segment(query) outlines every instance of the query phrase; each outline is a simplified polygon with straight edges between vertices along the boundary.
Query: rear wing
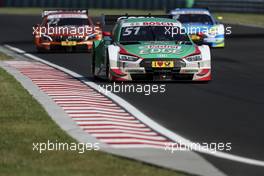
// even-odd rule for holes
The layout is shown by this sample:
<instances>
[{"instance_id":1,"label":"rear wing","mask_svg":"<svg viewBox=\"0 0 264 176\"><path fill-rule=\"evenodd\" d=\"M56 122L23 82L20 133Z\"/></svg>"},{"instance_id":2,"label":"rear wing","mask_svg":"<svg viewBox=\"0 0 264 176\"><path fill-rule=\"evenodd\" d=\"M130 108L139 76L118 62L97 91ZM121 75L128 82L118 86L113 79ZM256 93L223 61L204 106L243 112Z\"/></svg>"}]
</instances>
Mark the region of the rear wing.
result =
<instances>
[{"instance_id":1,"label":"rear wing","mask_svg":"<svg viewBox=\"0 0 264 176\"><path fill-rule=\"evenodd\" d=\"M105 25L113 25L117 23L118 21L126 19L135 18L168 18L173 19L173 16L171 15L150 15L152 14L144 15L130 15L126 14L124 15L102 15L102 24Z\"/></svg>"},{"instance_id":2,"label":"rear wing","mask_svg":"<svg viewBox=\"0 0 264 176\"><path fill-rule=\"evenodd\" d=\"M87 14L88 16L88 10L86 9L51 9L49 10L44 10L42 13L42 18L50 14L55 13L65 12L65 13L69 12L73 12L83 14Z\"/></svg>"},{"instance_id":3,"label":"rear wing","mask_svg":"<svg viewBox=\"0 0 264 176\"><path fill-rule=\"evenodd\" d=\"M210 14L210 11L208 7L204 7L202 8L178 8L167 11L168 14L170 15L174 14L172 15L184 14L193 13L195 14L200 12L202 14Z\"/></svg>"}]
</instances>

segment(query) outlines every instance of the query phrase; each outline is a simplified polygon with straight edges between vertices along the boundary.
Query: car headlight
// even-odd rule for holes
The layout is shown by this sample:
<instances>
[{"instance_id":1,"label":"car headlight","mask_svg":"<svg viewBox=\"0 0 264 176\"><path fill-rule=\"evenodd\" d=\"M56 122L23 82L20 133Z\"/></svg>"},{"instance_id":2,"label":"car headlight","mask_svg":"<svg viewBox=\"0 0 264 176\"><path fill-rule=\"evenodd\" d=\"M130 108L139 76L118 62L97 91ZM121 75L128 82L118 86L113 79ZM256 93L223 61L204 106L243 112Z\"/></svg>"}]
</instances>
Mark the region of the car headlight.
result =
<instances>
[{"instance_id":1,"label":"car headlight","mask_svg":"<svg viewBox=\"0 0 264 176\"><path fill-rule=\"evenodd\" d=\"M220 24L216 25L212 27L208 30L208 34L212 36L221 35L219 34L224 34L225 32L224 25L223 24Z\"/></svg>"},{"instance_id":2,"label":"car headlight","mask_svg":"<svg viewBox=\"0 0 264 176\"><path fill-rule=\"evenodd\" d=\"M213 27L209 29L208 33L209 35L213 35L213 36L217 35L218 31L218 28L217 27Z\"/></svg>"},{"instance_id":3,"label":"car headlight","mask_svg":"<svg viewBox=\"0 0 264 176\"><path fill-rule=\"evenodd\" d=\"M192 55L194 56L189 56L185 58L188 62L201 61L202 60L202 56L200 55Z\"/></svg>"},{"instance_id":4,"label":"car headlight","mask_svg":"<svg viewBox=\"0 0 264 176\"><path fill-rule=\"evenodd\" d=\"M124 61L130 61L134 62L138 60L139 58L134 56L124 55L119 55L119 60Z\"/></svg>"}]
</instances>

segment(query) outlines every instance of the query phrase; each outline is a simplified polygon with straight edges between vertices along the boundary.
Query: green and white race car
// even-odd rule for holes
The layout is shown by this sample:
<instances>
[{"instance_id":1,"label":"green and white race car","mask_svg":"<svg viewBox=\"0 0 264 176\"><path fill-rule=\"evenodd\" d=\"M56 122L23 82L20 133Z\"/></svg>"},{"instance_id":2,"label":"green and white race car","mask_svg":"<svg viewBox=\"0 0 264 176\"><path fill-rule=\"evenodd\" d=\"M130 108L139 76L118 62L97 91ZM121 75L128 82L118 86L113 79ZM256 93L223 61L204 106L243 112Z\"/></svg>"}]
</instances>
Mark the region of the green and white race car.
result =
<instances>
[{"instance_id":1,"label":"green and white race car","mask_svg":"<svg viewBox=\"0 0 264 176\"><path fill-rule=\"evenodd\" d=\"M155 80L159 81L166 80L182 80L205 81L211 80L211 59L210 50L207 45L198 45L193 42L187 34L182 32L182 24L174 19L167 18L147 17L129 17L120 17L114 27L112 33L108 32L103 32L103 36L102 40L94 41L93 48L92 72L95 77L105 78L111 81L151 80Z\"/></svg>"}]
</instances>

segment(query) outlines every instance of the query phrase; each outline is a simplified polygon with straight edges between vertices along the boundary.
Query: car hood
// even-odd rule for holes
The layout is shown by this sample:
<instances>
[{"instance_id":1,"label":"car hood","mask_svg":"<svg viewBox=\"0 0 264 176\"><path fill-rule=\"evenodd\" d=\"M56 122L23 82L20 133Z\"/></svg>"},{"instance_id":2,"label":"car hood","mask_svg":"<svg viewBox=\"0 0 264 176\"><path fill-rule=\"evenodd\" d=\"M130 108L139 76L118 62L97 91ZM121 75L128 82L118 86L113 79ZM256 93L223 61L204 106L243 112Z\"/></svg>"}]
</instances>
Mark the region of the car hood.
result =
<instances>
[{"instance_id":1,"label":"car hood","mask_svg":"<svg viewBox=\"0 0 264 176\"><path fill-rule=\"evenodd\" d=\"M186 23L183 25L185 29L186 29L188 34L192 34L201 32L205 33L203 32L207 31L213 27L215 25L209 25L197 23Z\"/></svg>"},{"instance_id":2,"label":"car hood","mask_svg":"<svg viewBox=\"0 0 264 176\"><path fill-rule=\"evenodd\" d=\"M171 42L136 42L136 44L130 43L125 44L121 43L120 46L122 48L127 52L130 54L136 55L142 58L156 58L179 59L195 52L195 45L191 43L189 44L175 44L177 43L173 41Z\"/></svg>"}]
</instances>

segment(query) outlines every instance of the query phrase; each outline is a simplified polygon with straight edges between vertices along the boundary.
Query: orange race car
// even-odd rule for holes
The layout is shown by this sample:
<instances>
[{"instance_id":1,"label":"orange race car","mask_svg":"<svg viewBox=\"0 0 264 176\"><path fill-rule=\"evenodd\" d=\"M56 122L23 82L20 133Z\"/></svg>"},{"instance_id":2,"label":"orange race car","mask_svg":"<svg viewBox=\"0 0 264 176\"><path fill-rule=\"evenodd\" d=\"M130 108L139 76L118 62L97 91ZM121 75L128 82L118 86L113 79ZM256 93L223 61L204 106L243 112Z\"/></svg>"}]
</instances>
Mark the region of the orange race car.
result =
<instances>
[{"instance_id":1,"label":"orange race car","mask_svg":"<svg viewBox=\"0 0 264 176\"><path fill-rule=\"evenodd\" d=\"M34 41L37 51L41 52L46 51L54 50L63 49L69 52L76 50L84 50L89 51L92 49L93 41L96 40L100 40L102 37L102 31L99 25L94 25L92 19L88 15L88 10L45 10L42 14L42 23L38 24L33 27L33 31Z\"/></svg>"}]
</instances>

